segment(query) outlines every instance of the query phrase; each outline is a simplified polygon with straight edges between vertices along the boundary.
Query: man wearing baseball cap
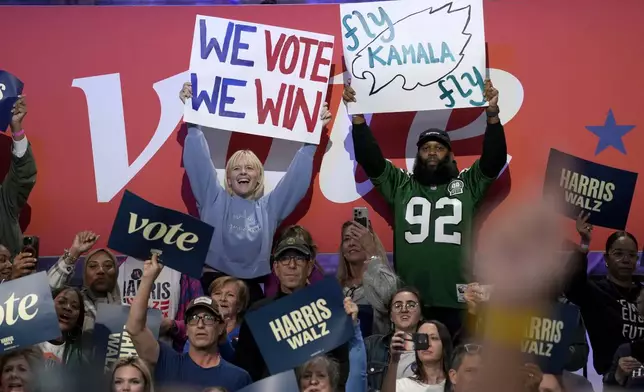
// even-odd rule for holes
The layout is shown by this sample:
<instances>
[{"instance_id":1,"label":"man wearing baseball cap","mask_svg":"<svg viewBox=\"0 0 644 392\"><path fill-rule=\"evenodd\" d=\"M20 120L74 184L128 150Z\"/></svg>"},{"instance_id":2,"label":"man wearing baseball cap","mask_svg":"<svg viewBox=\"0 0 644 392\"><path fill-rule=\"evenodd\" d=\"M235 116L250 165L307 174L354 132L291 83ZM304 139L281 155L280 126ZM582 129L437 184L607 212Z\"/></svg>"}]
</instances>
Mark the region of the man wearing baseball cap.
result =
<instances>
[{"instance_id":1,"label":"man wearing baseball cap","mask_svg":"<svg viewBox=\"0 0 644 392\"><path fill-rule=\"evenodd\" d=\"M306 286L308 277L314 265L314 261L311 258L312 250L306 242L298 237L287 237L275 246L272 259L273 263L273 270L279 281L279 291L275 296L266 298L257 302L250 307L249 312L260 308L292 293ZM246 370L255 382L269 376L268 369L249 327L245 321L241 325L237 347L235 351L235 364ZM344 391L349 368L348 361L348 347L345 343L328 354L340 363L340 386L339 391Z\"/></svg>"},{"instance_id":2,"label":"man wearing baseball cap","mask_svg":"<svg viewBox=\"0 0 644 392\"><path fill-rule=\"evenodd\" d=\"M138 292L134 298L126 325L126 329L133 342L139 357L153 366L155 370L155 381L162 386L167 385L191 386L201 388L216 386L224 387L230 392L240 390L252 382L247 372L223 359L218 351L218 343L223 335L226 334L225 324L220 314L216 303L209 297L204 296L195 298L188 305L185 312L186 331L190 345L188 353L180 354L167 344L156 340L152 332L146 325L148 301L156 280L164 266L158 262L158 255L153 254L150 260L146 261Z\"/></svg>"},{"instance_id":3,"label":"man wearing baseball cap","mask_svg":"<svg viewBox=\"0 0 644 392\"><path fill-rule=\"evenodd\" d=\"M448 132L433 128L421 133L416 144L418 148L412 173L397 168L385 158L367 124L363 115L354 115L352 134L356 160L392 208L394 216L394 250L396 271L405 283L420 289L423 301L427 305L423 310L424 318L440 320L448 327L453 336L460 330L466 307L462 292L468 282L465 276L465 263L469 258L472 224L477 209L492 183L501 172L507 160L507 150L504 131L499 119L498 92L490 81L486 79L483 96L489 105L485 110L487 125L483 140L482 155L472 166L459 173ZM355 91L347 84L343 94L344 102L357 102Z\"/></svg>"}]
</instances>

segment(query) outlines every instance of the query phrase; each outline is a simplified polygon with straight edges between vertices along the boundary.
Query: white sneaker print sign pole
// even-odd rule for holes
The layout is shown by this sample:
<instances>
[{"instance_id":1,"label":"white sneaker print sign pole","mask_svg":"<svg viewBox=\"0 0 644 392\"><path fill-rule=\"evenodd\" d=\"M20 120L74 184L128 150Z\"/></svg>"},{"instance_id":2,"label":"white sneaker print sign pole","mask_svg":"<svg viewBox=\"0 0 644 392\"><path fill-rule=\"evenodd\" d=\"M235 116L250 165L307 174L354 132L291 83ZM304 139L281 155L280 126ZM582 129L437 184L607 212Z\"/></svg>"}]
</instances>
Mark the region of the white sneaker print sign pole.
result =
<instances>
[{"instance_id":1,"label":"white sneaker print sign pole","mask_svg":"<svg viewBox=\"0 0 644 392\"><path fill-rule=\"evenodd\" d=\"M197 15L194 33L190 64L190 79L193 90L193 98L185 103L184 121L209 127L270 137L318 144L322 127L319 116L325 100L333 53L334 37L326 35L226 19Z\"/></svg>"},{"instance_id":2,"label":"white sneaker print sign pole","mask_svg":"<svg viewBox=\"0 0 644 392\"><path fill-rule=\"evenodd\" d=\"M405 0L397 1L340 5L345 63L351 77L351 85L356 90L357 102L348 104L349 114L434 110L482 106L486 104L482 94L486 67L483 10L482 0Z\"/></svg>"}]
</instances>

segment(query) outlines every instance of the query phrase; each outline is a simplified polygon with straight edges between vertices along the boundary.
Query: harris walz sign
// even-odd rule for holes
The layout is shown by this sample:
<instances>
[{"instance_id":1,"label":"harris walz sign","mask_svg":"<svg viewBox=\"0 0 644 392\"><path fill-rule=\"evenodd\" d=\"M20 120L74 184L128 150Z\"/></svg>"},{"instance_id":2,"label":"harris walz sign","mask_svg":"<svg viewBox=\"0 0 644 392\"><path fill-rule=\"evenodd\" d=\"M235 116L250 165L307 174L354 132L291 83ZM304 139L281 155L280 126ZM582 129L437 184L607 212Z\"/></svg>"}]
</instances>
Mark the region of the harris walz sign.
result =
<instances>
[{"instance_id":1,"label":"harris walz sign","mask_svg":"<svg viewBox=\"0 0 644 392\"><path fill-rule=\"evenodd\" d=\"M342 289L335 277L328 277L247 314L245 318L271 374L277 374L298 366L315 356L332 350L348 341L353 335L353 326L350 318L344 310Z\"/></svg>"}]
</instances>

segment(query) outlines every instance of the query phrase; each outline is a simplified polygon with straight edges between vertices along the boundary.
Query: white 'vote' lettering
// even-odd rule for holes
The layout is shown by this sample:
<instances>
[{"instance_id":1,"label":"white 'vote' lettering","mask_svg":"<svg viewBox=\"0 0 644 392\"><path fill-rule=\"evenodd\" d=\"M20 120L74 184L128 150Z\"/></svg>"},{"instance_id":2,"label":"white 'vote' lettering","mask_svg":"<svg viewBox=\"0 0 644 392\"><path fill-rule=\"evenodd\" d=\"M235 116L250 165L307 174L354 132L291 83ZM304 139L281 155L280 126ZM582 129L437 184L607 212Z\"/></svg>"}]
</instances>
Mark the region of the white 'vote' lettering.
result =
<instances>
[{"instance_id":1,"label":"white 'vote' lettering","mask_svg":"<svg viewBox=\"0 0 644 392\"><path fill-rule=\"evenodd\" d=\"M154 135L141 153L130 165L128 155L120 74L99 75L74 79L71 86L82 89L86 96L98 203L110 202L151 159L172 134L183 113L183 106L177 96L182 84L189 79L189 72L183 72L152 84L159 99L161 113ZM321 193L332 203L350 203L359 199L374 188L370 181L356 182L354 173L356 169L351 136L351 122L344 104L339 101L330 134L331 142L324 155L319 173ZM491 78L499 90L503 91L499 104L503 109L500 114L503 124L510 122L522 105L524 94L520 81L510 73L497 69L488 69ZM265 164L265 192L269 193L281 179L301 144L285 140L274 139ZM418 112L407 135L407 143L405 151L407 169L412 170L417 150L416 143L421 132L432 127L445 128L452 110ZM211 148L211 155L220 183L224 185L226 156L231 133L206 131L205 135ZM462 128L450 131L452 141L480 136L485 130L485 116L483 112L477 120ZM333 77L329 84L343 85L345 77L341 74Z\"/></svg>"},{"instance_id":2,"label":"white 'vote' lettering","mask_svg":"<svg viewBox=\"0 0 644 392\"><path fill-rule=\"evenodd\" d=\"M169 245L175 244L181 251L191 251L194 247L187 247L186 244L193 244L197 243L199 239L196 234L188 232L183 232L182 224L171 225L169 226L161 222L150 222L150 220L142 217L140 225L137 226L138 216L137 214L131 212L128 233L131 234L142 230L142 234L145 239L151 241L156 241L163 238L163 242ZM177 233L182 232L181 235Z\"/></svg>"},{"instance_id":3,"label":"white 'vote' lettering","mask_svg":"<svg viewBox=\"0 0 644 392\"><path fill-rule=\"evenodd\" d=\"M31 294L27 295L21 299L15 297L15 293L12 293L10 297L5 302L5 307L0 306L0 325L2 325L6 322L6 326L12 326L19 320L27 321L32 319L39 313L37 307L31 314L27 311L34 306L38 301L38 296L35 294ZM17 317L14 313L14 304L18 302Z\"/></svg>"},{"instance_id":4,"label":"white 'vote' lettering","mask_svg":"<svg viewBox=\"0 0 644 392\"><path fill-rule=\"evenodd\" d=\"M4 84L0 83L0 100L2 100L4 96L3 95L3 91L6 90L6 86Z\"/></svg>"}]
</instances>

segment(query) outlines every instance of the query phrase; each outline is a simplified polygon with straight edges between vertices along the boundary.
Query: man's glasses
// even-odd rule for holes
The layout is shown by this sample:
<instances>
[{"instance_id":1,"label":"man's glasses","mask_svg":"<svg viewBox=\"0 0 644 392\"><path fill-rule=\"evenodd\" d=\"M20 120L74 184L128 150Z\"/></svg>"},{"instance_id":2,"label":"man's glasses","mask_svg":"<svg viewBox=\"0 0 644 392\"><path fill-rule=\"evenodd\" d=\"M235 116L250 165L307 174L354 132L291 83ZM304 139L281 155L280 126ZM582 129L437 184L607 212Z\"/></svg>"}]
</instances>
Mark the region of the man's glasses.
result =
<instances>
[{"instance_id":1,"label":"man's glasses","mask_svg":"<svg viewBox=\"0 0 644 392\"><path fill-rule=\"evenodd\" d=\"M204 325L210 326L216 324L217 322L221 322L221 319L212 315L198 315L194 314L196 315L191 315L188 319L188 325L194 326L199 324L199 320L202 320Z\"/></svg>"},{"instance_id":2,"label":"man's glasses","mask_svg":"<svg viewBox=\"0 0 644 392\"><path fill-rule=\"evenodd\" d=\"M406 303L400 302L395 302L393 305L393 311L397 313L399 313L403 311L403 309L405 309L409 311L413 311L414 310L419 306L418 302L414 301L407 301Z\"/></svg>"},{"instance_id":3,"label":"man's glasses","mask_svg":"<svg viewBox=\"0 0 644 392\"><path fill-rule=\"evenodd\" d=\"M290 264L292 260L297 266L301 266L305 264L309 261L309 257L302 255L285 255L277 258L276 261L282 265L285 266L291 265Z\"/></svg>"}]
</instances>

